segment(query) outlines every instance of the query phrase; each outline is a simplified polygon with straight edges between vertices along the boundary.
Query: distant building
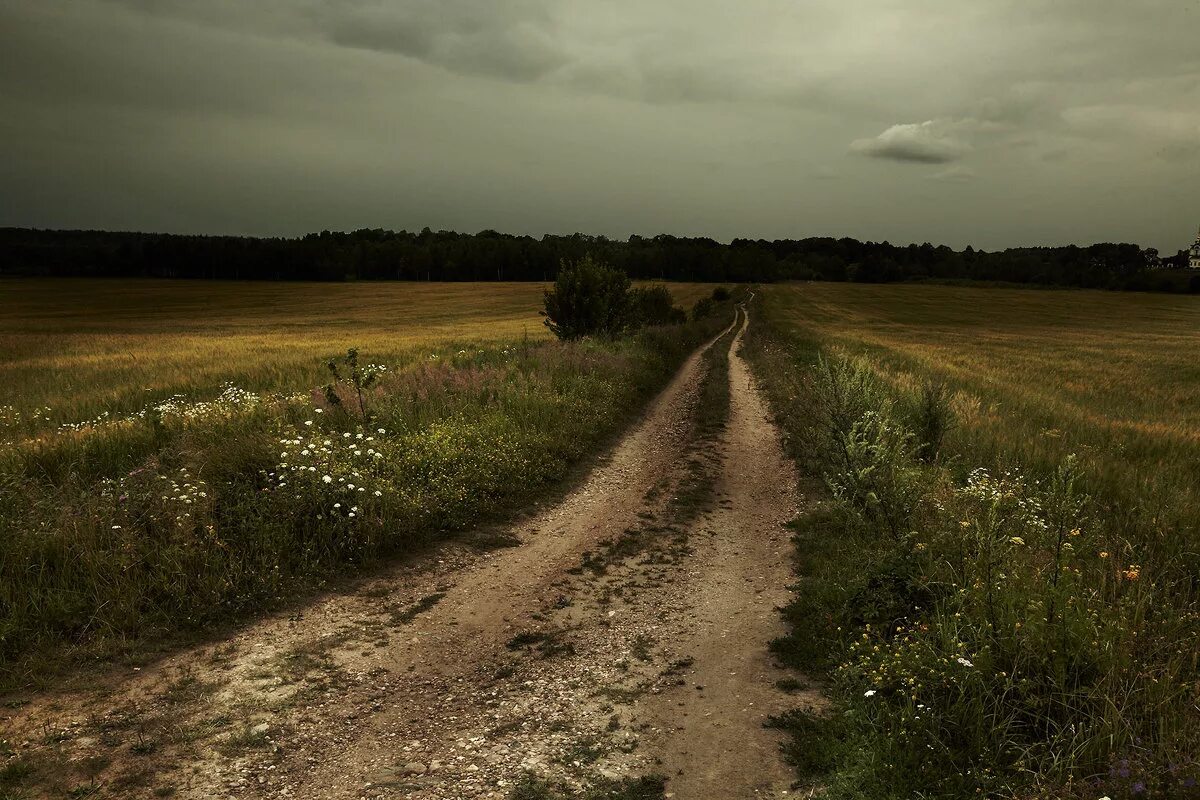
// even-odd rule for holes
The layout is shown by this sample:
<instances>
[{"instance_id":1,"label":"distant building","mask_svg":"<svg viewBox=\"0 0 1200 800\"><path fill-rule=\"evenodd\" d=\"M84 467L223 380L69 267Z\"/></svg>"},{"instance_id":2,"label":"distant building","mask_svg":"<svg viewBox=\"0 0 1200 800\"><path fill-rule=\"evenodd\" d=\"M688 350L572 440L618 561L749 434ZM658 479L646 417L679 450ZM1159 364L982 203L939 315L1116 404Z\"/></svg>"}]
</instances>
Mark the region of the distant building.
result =
<instances>
[{"instance_id":1,"label":"distant building","mask_svg":"<svg viewBox=\"0 0 1200 800\"><path fill-rule=\"evenodd\" d=\"M1197 237L1195 242L1190 249L1189 266L1191 269L1200 270L1200 231L1198 231Z\"/></svg>"}]
</instances>

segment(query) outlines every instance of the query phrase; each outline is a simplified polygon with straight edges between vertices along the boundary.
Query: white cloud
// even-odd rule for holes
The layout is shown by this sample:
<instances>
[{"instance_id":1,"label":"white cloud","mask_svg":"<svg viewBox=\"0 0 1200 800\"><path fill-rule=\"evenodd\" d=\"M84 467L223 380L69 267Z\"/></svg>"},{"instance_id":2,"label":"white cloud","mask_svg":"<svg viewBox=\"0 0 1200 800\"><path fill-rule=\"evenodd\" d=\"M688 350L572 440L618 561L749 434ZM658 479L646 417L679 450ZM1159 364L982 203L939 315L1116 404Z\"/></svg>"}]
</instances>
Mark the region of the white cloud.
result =
<instances>
[{"instance_id":1,"label":"white cloud","mask_svg":"<svg viewBox=\"0 0 1200 800\"><path fill-rule=\"evenodd\" d=\"M953 130L954 124L939 120L929 120L924 122L893 125L875 137L855 140L851 145L851 151L866 156L897 161L935 164L952 162L960 158L970 149L970 145L958 138Z\"/></svg>"}]
</instances>

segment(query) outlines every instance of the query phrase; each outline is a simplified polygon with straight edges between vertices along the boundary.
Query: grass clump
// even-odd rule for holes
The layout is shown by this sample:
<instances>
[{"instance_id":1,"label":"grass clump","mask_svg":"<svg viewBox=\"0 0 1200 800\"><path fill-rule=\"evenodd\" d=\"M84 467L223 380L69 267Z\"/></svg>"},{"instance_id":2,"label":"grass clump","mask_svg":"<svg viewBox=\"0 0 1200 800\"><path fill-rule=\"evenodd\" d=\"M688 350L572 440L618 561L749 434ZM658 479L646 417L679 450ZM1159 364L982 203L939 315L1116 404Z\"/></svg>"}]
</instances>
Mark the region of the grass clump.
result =
<instances>
[{"instance_id":1,"label":"grass clump","mask_svg":"<svg viewBox=\"0 0 1200 800\"><path fill-rule=\"evenodd\" d=\"M819 718L794 711L774 722L793 734L786 751L804 778L820 778L831 798L989 798L1196 798L1200 769L1200 675L1194 643L1200 635L1200 596L1192 533L1169 525L1173 508L1123 507L1130 495L1113 489L1094 453L1036 459L1015 440L1010 448L980 448L977 429L952 411L955 393L936 376L892 382L885 357L869 348L834 348L818 329L767 316L772 329L754 336L749 351L787 435L789 448L811 474L825 477L827 497L795 522L797 593L784 613L791 631L773 647L788 664L826 676L834 708Z\"/></svg>"}]
</instances>

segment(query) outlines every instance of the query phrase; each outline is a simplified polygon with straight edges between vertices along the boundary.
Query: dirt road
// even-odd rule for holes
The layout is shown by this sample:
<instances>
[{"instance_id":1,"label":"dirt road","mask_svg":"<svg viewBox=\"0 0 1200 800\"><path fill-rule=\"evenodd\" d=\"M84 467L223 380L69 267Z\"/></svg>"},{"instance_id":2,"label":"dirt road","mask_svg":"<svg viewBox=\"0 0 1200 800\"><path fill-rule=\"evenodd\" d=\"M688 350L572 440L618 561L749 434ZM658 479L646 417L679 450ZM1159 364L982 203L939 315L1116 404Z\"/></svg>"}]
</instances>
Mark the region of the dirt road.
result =
<instances>
[{"instance_id":1,"label":"dirt road","mask_svg":"<svg viewBox=\"0 0 1200 800\"><path fill-rule=\"evenodd\" d=\"M304 609L256 624L230 640L194 648L137 673L114 675L94 690L37 697L19 708L0 710L0 733L56 792L94 784L98 796L353 798L505 798L530 775L567 790L656 773L666 777L669 798L788 797L789 771L778 755L778 737L762 723L771 714L798 703L774 685L785 675L773 666L766 644L783 630L776 607L788 601L790 546L783 524L795 515L795 476L738 347L749 318L741 312L736 330L712 346L730 350L692 356L639 423L565 499L519 525L459 540ZM711 395L714 381L728 381L729 417L719 433L703 427L700 398Z\"/></svg>"}]
</instances>

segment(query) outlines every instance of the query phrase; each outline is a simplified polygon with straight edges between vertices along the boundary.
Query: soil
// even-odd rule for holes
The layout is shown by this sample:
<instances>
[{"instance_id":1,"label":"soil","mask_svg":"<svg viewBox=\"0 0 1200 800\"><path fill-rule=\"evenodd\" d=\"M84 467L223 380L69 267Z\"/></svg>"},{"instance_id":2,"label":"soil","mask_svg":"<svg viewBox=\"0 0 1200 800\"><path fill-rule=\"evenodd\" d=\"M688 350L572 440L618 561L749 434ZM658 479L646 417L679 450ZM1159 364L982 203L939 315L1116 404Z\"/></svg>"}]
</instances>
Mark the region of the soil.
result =
<instances>
[{"instance_id":1,"label":"soil","mask_svg":"<svg viewBox=\"0 0 1200 800\"><path fill-rule=\"evenodd\" d=\"M780 735L763 722L788 707L820 705L816 690L787 694L775 684L790 675L776 666L767 645L784 632L777 608L789 600L791 545L785 525L798 511L796 475L738 347L749 320L743 310L735 334L709 346L729 347L730 418L717 436L698 430L695 414L708 363L702 350L691 357L643 417L566 498L523 522L456 540L307 605L248 626L229 638L187 649L141 670L109 674L87 689L44 693L0 710L0 737L36 770L38 792L112 797L253 798L507 798L523 776L534 775L568 791L626 777L662 774L668 798L793 797L791 772L779 753Z\"/></svg>"}]
</instances>

